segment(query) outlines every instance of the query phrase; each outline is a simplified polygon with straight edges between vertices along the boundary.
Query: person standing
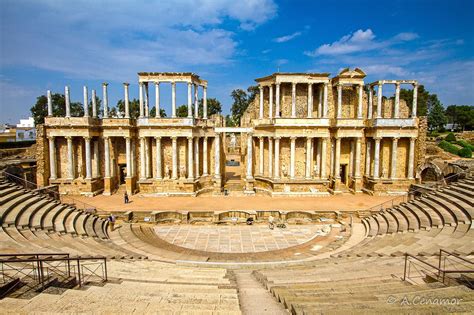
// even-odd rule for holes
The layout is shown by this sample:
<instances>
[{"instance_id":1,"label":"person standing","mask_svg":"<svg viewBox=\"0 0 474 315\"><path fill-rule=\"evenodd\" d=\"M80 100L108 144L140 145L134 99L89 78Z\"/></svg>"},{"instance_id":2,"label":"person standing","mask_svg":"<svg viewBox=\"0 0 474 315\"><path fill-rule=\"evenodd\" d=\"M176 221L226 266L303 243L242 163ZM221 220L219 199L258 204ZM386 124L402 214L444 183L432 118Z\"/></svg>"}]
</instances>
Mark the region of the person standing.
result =
<instances>
[{"instance_id":1,"label":"person standing","mask_svg":"<svg viewBox=\"0 0 474 315\"><path fill-rule=\"evenodd\" d=\"M111 231L114 231L114 227L116 219L114 215L111 213L108 218L109 223L110 225Z\"/></svg>"},{"instance_id":2,"label":"person standing","mask_svg":"<svg viewBox=\"0 0 474 315\"><path fill-rule=\"evenodd\" d=\"M127 204L129 203L129 198L127 193L125 190L124 197L124 203Z\"/></svg>"}]
</instances>

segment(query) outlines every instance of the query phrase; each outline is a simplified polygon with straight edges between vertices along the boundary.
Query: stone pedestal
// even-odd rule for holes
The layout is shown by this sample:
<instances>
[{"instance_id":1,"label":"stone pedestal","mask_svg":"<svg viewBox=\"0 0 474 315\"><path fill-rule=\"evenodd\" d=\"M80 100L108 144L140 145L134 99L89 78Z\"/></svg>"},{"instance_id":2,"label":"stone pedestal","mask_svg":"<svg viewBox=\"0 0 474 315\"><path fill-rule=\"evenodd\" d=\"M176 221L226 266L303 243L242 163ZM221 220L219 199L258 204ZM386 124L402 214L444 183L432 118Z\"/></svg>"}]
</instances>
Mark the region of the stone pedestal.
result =
<instances>
[{"instance_id":1,"label":"stone pedestal","mask_svg":"<svg viewBox=\"0 0 474 315\"><path fill-rule=\"evenodd\" d=\"M113 182L112 178L108 177L104 178L104 190L103 195L108 195L106 196L112 195L114 189L113 188Z\"/></svg>"},{"instance_id":2,"label":"stone pedestal","mask_svg":"<svg viewBox=\"0 0 474 315\"><path fill-rule=\"evenodd\" d=\"M125 182L127 194L131 195L135 192L136 188L136 181L134 177L126 177Z\"/></svg>"}]
</instances>

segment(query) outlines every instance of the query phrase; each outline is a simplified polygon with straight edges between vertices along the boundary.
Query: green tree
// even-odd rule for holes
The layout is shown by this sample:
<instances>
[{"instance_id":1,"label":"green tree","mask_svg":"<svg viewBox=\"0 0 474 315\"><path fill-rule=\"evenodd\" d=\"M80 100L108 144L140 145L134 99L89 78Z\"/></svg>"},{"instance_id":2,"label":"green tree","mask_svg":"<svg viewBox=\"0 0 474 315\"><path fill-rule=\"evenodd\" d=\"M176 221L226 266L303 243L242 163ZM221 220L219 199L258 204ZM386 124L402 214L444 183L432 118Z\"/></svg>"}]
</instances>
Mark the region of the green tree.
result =
<instances>
[{"instance_id":1,"label":"green tree","mask_svg":"<svg viewBox=\"0 0 474 315\"><path fill-rule=\"evenodd\" d=\"M474 108L473 106L465 105L459 105L461 106L456 106L457 120L458 123L462 131L467 130L472 130L474 127Z\"/></svg>"},{"instance_id":2,"label":"green tree","mask_svg":"<svg viewBox=\"0 0 474 315\"><path fill-rule=\"evenodd\" d=\"M177 117L187 117L188 115L188 106L183 104L183 105L178 106L176 109L176 113Z\"/></svg>"},{"instance_id":3,"label":"green tree","mask_svg":"<svg viewBox=\"0 0 474 315\"><path fill-rule=\"evenodd\" d=\"M445 111L442 105L435 94L434 95L430 95L428 103L429 104L428 125L429 130L441 130L447 122L447 118L445 114Z\"/></svg>"},{"instance_id":4,"label":"green tree","mask_svg":"<svg viewBox=\"0 0 474 315\"><path fill-rule=\"evenodd\" d=\"M42 95L37 98L36 104L32 106L30 110L36 124L40 124L44 123L44 118L48 115L47 100L47 95ZM56 93L52 95L53 116L64 117L66 113L65 108L65 98L63 94ZM84 113L84 111L81 103L77 102L71 102L70 105L71 116L82 116Z\"/></svg>"},{"instance_id":5,"label":"green tree","mask_svg":"<svg viewBox=\"0 0 474 315\"><path fill-rule=\"evenodd\" d=\"M418 86L417 95L417 116L426 116L428 112L428 99L430 95L430 93L425 89L424 85L420 85ZM402 88L400 91L400 98L406 101L407 105L411 108L411 106L413 102L413 90L405 89Z\"/></svg>"},{"instance_id":6,"label":"green tree","mask_svg":"<svg viewBox=\"0 0 474 315\"><path fill-rule=\"evenodd\" d=\"M124 100L120 99L122 100L117 101L116 107L111 109L110 112L110 116L115 118L120 117L124 117L125 115L125 104ZM130 100L129 103L130 118L134 119L138 118L140 113L139 104L139 100L134 98L134 99ZM114 113L114 115L111 114Z\"/></svg>"},{"instance_id":7,"label":"green tree","mask_svg":"<svg viewBox=\"0 0 474 315\"><path fill-rule=\"evenodd\" d=\"M210 117L215 114L220 114L222 110L222 108L221 104L217 99L213 98L207 98L208 117ZM198 112L200 117L203 117L203 100L202 97L199 101L198 108Z\"/></svg>"},{"instance_id":8,"label":"green tree","mask_svg":"<svg viewBox=\"0 0 474 315\"><path fill-rule=\"evenodd\" d=\"M167 117L166 111L162 108L160 108L160 117L162 118ZM154 108L150 109L150 117L155 117L156 111L156 107L152 107Z\"/></svg>"},{"instance_id":9,"label":"green tree","mask_svg":"<svg viewBox=\"0 0 474 315\"><path fill-rule=\"evenodd\" d=\"M247 88L247 92L241 89L237 89L232 91L231 96L233 99L233 103L231 108L231 112L232 118L236 125L240 125L240 120L243 115L248 107L255 98L258 93L258 86L251 86Z\"/></svg>"},{"instance_id":10,"label":"green tree","mask_svg":"<svg viewBox=\"0 0 474 315\"><path fill-rule=\"evenodd\" d=\"M232 116L230 115L226 115L225 117L226 127L236 127L237 125Z\"/></svg>"}]
</instances>

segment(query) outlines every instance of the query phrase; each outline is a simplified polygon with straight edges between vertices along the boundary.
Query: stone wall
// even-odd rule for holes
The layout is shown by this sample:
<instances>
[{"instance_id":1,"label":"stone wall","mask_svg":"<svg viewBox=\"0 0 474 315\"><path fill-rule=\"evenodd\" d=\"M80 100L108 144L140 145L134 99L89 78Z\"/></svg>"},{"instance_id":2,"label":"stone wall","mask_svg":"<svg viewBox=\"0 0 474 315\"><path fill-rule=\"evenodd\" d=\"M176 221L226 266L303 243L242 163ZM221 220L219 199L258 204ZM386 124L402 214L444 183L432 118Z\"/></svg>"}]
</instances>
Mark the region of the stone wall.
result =
<instances>
[{"instance_id":1,"label":"stone wall","mask_svg":"<svg viewBox=\"0 0 474 315\"><path fill-rule=\"evenodd\" d=\"M50 174L48 154L49 154L48 145L48 141L46 138L45 128L43 124L36 125L36 145L37 167L37 176L36 174L37 185L41 187L49 185L49 174Z\"/></svg>"}]
</instances>

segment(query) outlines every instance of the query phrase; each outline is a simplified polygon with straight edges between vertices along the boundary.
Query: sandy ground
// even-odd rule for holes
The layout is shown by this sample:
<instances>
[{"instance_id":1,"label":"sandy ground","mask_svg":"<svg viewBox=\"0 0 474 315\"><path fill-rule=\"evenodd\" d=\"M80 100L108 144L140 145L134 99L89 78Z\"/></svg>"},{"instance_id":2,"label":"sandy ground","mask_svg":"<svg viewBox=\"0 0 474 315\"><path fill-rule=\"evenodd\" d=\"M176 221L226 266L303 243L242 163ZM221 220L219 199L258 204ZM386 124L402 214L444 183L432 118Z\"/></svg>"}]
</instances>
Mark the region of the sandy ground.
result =
<instances>
[{"instance_id":1,"label":"sandy ground","mask_svg":"<svg viewBox=\"0 0 474 315\"><path fill-rule=\"evenodd\" d=\"M342 195L323 197L278 197L256 196L251 197L245 196L241 196L175 197L145 197L138 195L130 196L130 204L124 204L122 195L105 196L101 195L93 197L74 196L75 199L94 206L99 210L110 211L122 211L126 210L139 211L172 210L208 210L212 211L227 210L312 210L321 211L328 210L333 211L337 210L342 211L363 210L395 198L394 196L372 196L362 194L358 195Z\"/></svg>"}]
</instances>

